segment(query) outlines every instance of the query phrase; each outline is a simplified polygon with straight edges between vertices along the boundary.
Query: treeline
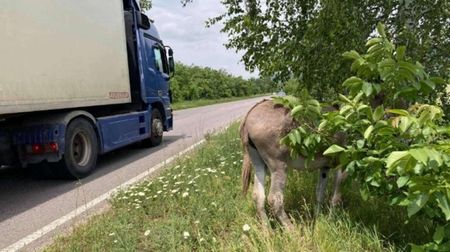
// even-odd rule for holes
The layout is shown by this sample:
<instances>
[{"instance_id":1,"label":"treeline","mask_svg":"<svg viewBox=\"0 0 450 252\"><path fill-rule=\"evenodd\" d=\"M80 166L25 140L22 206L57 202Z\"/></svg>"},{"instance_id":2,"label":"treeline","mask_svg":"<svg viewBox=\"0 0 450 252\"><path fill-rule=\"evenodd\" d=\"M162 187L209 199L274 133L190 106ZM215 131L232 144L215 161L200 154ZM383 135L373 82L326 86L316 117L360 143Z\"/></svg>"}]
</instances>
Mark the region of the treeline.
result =
<instances>
[{"instance_id":1,"label":"treeline","mask_svg":"<svg viewBox=\"0 0 450 252\"><path fill-rule=\"evenodd\" d=\"M246 80L241 77L235 77L223 70L217 70L206 67L190 66L178 63L176 65L176 74L171 80L171 85L173 100L173 102L202 99L212 99L248 96L258 94L270 93L276 90L276 84L269 79L257 79L253 78Z\"/></svg>"}]
</instances>

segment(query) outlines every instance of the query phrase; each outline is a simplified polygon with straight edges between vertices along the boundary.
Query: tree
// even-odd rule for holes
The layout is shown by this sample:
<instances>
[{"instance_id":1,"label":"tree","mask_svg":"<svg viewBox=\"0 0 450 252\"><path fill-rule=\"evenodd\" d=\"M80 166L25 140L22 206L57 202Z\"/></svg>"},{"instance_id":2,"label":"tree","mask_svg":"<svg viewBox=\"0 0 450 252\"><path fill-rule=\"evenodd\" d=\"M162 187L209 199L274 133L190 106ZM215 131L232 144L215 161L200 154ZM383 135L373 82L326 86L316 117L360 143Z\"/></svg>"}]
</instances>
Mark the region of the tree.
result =
<instances>
[{"instance_id":1,"label":"tree","mask_svg":"<svg viewBox=\"0 0 450 252\"><path fill-rule=\"evenodd\" d=\"M140 0L140 5L143 10L147 10L151 9L152 5L152 0ZM192 0L180 0L180 3L184 6L188 3L194 1Z\"/></svg>"},{"instance_id":2,"label":"tree","mask_svg":"<svg viewBox=\"0 0 450 252\"><path fill-rule=\"evenodd\" d=\"M282 142L290 147L293 155L301 155L311 160L319 153L334 159L338 163L338 167L345 169L350 177L360 182L360 192L364 200L373 195L382 197L393 205L404 207L409 219L419 216L427 219L433 227L432 233L433 240L421 246L411 244L413 251L450 251L450 129L448 125L442 126L443 110L438 106L424 103L423 97L426 93L434 92L436 87L446 83L442 78L434 77L425 71L423 65L410 59L405 46L397 46L388 39L383 25L377 25L378 36L367 41L367 54L361 54L354 50L344 53L345 58L352 60L351 69L354 75L344 81L341 89L347 89L348 95L339 94L339 99L333 102L340 105L339 110L323 112L318 101L306 95L302 98L288 97L281 97L273 100L292 109L291 114L300 126L283 138ZM379 93L384 93L386 97L384 104L376 105L372 101ZM337 145L335 139L336 134L345 134L345 141ZM410 107L398 108L396 104L403 104L404 100L412 101Z\"/></svg>"},{"instance_id":3,"label":"tree","mask_svg":"<svg viewBox=\"0 0 450 252\"><path fill-rule=\"evenodd\" d=\"M413 60L422 62L430 73L449 77L450 68L448 53L450 46L450 22L449 2L445 0L392 0L388 1L368 0L267 0L263 1L249 0L245 1L225 0L221 2L227 8L224 14L209 21L209 25L222 22L225 27L221 30L229 36L227 47L244 52L243 61L250 72L257 69L265 76L273 76L278 80L284 81L295 78L316 97L322 100L326 99L322 96L330 90L336 92L340 84L349 73L349 63L339 57L343 52L353 49L363 50L366 39L374 34L375 27L378 22L385 22L387 33L392 37L394 42L406 45Z\"/></svg>"},{"instance_id":4,"label":"tree","mask_svg":"<svg viewBox=\"0 0 450 252\"><path fill-rule=\"evenodd\" d=\"M253 79L245 80L241 77L235 77L223 70L216 70L208 67L188 66L177 62L176 67L176 74L171 80L171 86L174 103L185 100L208 99L214 99L231 97L248 96L257 94L270 93L275 90L275 83L269 79Z\"/></svg>"}]
</instances>

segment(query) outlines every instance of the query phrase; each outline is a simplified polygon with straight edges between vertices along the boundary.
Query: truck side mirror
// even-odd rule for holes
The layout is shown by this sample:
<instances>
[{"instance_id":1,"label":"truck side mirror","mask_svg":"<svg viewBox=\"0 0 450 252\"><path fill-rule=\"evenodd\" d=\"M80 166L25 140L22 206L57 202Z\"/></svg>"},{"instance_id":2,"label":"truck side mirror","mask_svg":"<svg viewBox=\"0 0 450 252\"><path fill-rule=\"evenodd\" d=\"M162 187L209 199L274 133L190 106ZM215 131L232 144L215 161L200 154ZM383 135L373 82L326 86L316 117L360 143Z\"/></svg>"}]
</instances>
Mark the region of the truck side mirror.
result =
<instances>
[{"instance_id":1,"label":"truck side mirror","mask_svg":"<svg viewBox=\"0 0 450 252\"><path fill-rule=\"evenodd\" d=\"M150 19L144 14L140 12L139 11L137 17L137 21L139 28L141 28L146 30L150 29L151 25Z\"/></svg>"},{"instance_id":2,"label":"truck side mirror","mask_svg":"<svg viewBox=\"0 0 450 252\"><path fill-rule=\"evenodd\" d=\"M175 64L173 55L173 51L170 47L168 51L169 57L169 70L172 75L176 74L175 73Z\"/></svg>"}]
</instances>

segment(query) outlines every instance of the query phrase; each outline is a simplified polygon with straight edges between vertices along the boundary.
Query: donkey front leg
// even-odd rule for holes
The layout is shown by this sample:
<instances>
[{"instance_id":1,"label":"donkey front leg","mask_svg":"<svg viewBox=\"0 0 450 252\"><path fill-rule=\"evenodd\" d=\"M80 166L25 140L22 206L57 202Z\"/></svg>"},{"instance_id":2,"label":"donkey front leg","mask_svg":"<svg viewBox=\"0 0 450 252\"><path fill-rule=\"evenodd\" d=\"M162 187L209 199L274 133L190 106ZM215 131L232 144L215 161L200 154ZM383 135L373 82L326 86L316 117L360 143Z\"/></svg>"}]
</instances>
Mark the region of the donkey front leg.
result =
<instances>
[{"instance_id":1,"label":"donkey front leg","mask_svg":"<svg viewBox=\"0 0 450 252\"><path fill-rule=\"evenodd\" d=\"M341 187L346 178L347 178L348 174L347 172L340 169L336 172L336 175L334 187L334 191L333 196L331 202L331 206L334 207L341 205L342 205L342 198Z\"/></svg>"},{"instance_id":2,"label":"donkey front leg","mask_svg":"<svg viewBox=\"0 0 450 252\"><path fill-rule=\"evenodd\" d=\"M329 169L328 167L324 167L320 169L319 175L319 179L316 190L317 207L316 210L316 216L320 213L322 205L324 200L327 182L328 173Z\"/></svg>"}]
</instances>

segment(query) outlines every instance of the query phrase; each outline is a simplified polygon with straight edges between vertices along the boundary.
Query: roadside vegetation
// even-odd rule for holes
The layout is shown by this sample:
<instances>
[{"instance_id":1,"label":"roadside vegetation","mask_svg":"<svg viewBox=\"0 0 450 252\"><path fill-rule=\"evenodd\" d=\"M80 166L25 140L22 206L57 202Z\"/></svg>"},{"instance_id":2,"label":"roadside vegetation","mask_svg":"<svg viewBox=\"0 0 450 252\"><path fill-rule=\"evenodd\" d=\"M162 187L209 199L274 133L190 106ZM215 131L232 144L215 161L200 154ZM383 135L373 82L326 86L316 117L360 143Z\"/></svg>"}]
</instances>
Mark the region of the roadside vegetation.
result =
<instances>
[{"instance_id":1,"label":"roadside vegetation","mask_svg":"<svg viewBox=\"0 0 450 252\"><path fill-rule=\"evenodd\" d=\"M313 216L315 203L314 197L316 173L290 171L286 193L286 209L297 225L294 232L285 232L276 221L272 221L272 228L268 229L259 224L250 194L242 197L240 176L242 156L237 123L223 133L207 137L207 142L197 150L182 158L166 169L153 179L144 181L117 194L111 201L111 209L104 214L94 217L85 225L76 228L70 236L60 238L44 251L396 251L404 249L409 241L413 240L418 242L427 241L430 236L421 230L428 224L424 219L406 223L407 213L398 207L392 207L381 197L373 198L368 201L361 201L359 193L359 185L349 180L344 191L345 202L344 211L338 209L332 213L327 210L314 222Z\"/></svg>"},{"instance_id":2,"label":"roadside vegetation","mask_svg":"<svg viewBox=\"0 0 450 252\"><path fill-rule=\"evenodd\" d=\"M216 70L206 67L192 66L176 63L176 75L171 80L171 87L173 99L174 107L181 106L176 104L205 104L205 100L210 100L210 104L215 103L215 100L226 99L234 99L247 97L255 95L271 93L276 91L276 84L268 78L251 78L246 80L241 77L235 77L223 70Z\"/></svg>"},{"instance_id":3,"label":"roadside vegetation","mask_svg":"<svg viewBox=\"0 0 450 252\"><path fill-rule=\"evenodd\" d=\"M260 94L256 95L239 97L222 98L216 99L202 99L187 101L183 101L177 102L172 104L172 108L175 110L178 110L191 108L210 105L214 104L230 102L235 101L252 98L264 96L268 96L270 94Z\"/></svg>"}]
</instances>

